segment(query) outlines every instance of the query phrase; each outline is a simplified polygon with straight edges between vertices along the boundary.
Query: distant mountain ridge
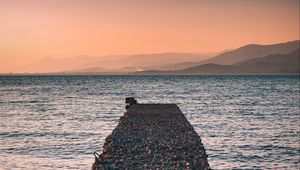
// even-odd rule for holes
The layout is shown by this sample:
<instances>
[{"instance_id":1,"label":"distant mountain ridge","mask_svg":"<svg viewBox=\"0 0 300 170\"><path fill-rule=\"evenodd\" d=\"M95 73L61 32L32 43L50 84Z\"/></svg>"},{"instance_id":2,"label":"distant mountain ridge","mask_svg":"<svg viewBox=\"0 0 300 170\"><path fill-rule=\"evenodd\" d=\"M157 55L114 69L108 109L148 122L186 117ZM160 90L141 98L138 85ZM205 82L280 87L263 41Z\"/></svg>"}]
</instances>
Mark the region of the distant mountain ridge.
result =
<instances>
[{"instance_id":1,"label":"distant mountain ridge","mask_svg":"<svg viewBox=\"0 0 300 170\"><path fill-rule=\"evenodd\" d=\"M274 54L259 58L250 59L245 61L236 63L229 65L222 65L213 63L205 64L180 70L172 71L164 71L152 70L141 72L136 73L139 74L265 74L288 73L295 73L300 74L300 48L287 54Z\"/></svg>"},{"instance_id":2,"label":"distant mountain ridge","mask_svg":"<svg viewBox=\"0 0 300 170\"><path fill-rule=\"evenodd\" d=\"M300 47L300 43L299 39L294 41L290 41L285 43L281 43L268 45L262 45L254 44L246 45L236 49L226 52L223 53L209 59L200 61L198 62L191 62L177 63L173 65L167 66L162 70L175 70L172 68L178 68L177 70L183 69L200 65L212 63L216 64L225 65L230 65L235 63L244 61L250 59L258 58L273 54L287 54L295 50Z\"/></svg>"},{"instance_id":3,"label":"distant mountain ridge","mask_svg":"<svg viewBox=\"0 0 300 170\"><path fill-rule=\"evenodd\" d=\"M99 57L87 56L82 55L75 57L57 59L49 58L45 58L31 64L23 67L18 70L23 70L23 72L38 72L42 73L49 72L79 72L84 72L88 71L97 72L107 71L118 72L123 72L143 70L150 69L157 69L165 66L166 65L174 64L180 62L192 62L197 61L211 57L217 53L199 53L195 54L191 53L159 53L155 54L148 54L126 55L115 55Z\"/></svg>"},{"instance_id":4,"label":"distant mountain ridge","mask_svg":"<svg viewBox=\"0 0 300 170\"><path fill-rule=\"evenodd\" d=\"M275 44L269 45L264 45L252 44L241 47L235 50L224 53L210 59L206 60L200 62L200 64L214 63L217 64L228 65L247 60L249 59L258 58L274 54L287 54L299 48L299 40L295 40L297 41L292 41L284 43Z\"/></svg>"},{"instance_id":5,"label":"distant mountain ridge","mask_svg":"<svg viewBox=\"0 0 300 170\"><path fill-rule=\"evenodd\" d=\"M26 70L23 72L34 73L49 73L77 74L81 73L86 74L123 74L140 72L141 73L177 73L208 73L210 71L214 73L228 72L237 73L254 72L255 68L254 64L257 65L256 70L258 72L276 72L272 67L279 67L289 62L284 60L284 56L287 58L292 55L291 52L300 48L299 40L283 43L264 45L252 44L243 46L239 48L221 53L201 53L197 54L189 53L166 53L148 54L126 55L114 55L98 57L83 55L74 57L57 59L49 58L45 58L22 68L19 70ZM268 71L267 69L258 68L258 65L268 64L268 60L272 60L273 64ZM282 68L282 72L294 72L289 69ZM273 57L282 58L282 60L275 60ZM260 60L264 57L264 61ZM276 62L276 66L274 64Z\"/></svg>"}]
</instances>

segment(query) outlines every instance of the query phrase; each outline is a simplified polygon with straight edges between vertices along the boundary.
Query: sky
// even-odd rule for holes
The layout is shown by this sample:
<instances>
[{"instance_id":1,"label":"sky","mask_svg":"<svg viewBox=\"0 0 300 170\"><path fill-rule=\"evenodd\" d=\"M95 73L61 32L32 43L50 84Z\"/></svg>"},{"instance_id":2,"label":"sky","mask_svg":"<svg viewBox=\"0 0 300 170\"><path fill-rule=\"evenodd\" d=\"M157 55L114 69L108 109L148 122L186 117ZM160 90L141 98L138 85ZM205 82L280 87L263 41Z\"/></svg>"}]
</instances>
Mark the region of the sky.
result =
<instances>
[{"instance_id":1,"label":"sky","mask_svg":"<svg viewBox=\"0 0 300 170\"><path fill-rule=\"evenodd\" d=\"M123 55L145 53L180 52L196 53L201 52L213 52L236 48L248 44L268 44L284 42L299 39L299 0L181 0L1 0L0 5L0 72L8 72L17 67L28 64L46 57L57 58L73 57L79 55L104 56L118 53Z\"/></svg>"}]
</instances>

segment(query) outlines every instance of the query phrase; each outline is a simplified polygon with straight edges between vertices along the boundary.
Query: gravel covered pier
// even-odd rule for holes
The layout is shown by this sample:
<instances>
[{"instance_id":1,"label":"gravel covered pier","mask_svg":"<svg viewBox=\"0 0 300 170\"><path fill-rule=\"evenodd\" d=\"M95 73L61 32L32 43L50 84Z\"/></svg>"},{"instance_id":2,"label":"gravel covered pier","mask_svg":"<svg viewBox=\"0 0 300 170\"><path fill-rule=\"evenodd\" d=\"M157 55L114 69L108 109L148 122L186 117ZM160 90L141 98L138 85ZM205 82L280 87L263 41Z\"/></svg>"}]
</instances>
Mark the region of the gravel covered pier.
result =
<instances>
[{"instance_id":1,"label":"gravel covered pier","mask_svg":"<svg viewBox=\"0 0 300 170\"><path fill-rule=\"evenodd\" d=\"M176 104L133 104L127 107L127 110L120 119L118 124L111 134L107 137L100 155L95 153L95 161L92 167L93 170L112 169L210 169L207 159L207 155L199 135L195 132L193 128Z\"/></svg>"}]
</instances>

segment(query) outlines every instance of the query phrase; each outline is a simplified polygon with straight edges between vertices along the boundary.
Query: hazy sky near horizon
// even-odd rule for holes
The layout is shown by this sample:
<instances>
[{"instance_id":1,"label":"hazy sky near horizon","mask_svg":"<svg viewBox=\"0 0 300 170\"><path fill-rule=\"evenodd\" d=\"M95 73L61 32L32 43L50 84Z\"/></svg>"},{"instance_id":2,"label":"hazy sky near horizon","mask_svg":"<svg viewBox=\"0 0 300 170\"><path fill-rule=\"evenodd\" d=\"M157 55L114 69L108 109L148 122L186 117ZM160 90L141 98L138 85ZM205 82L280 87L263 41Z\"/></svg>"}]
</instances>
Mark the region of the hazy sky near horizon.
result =
<instances>
[{"instance_id":1,"label":"hazy sky near horizon","mask_svg":"<svg viewBox=\"0 0 300 170\"><path fill-rule=\"evenodd\" d=\"M235 48L249 43L268 44L283 42L299 39L299 0L199 0L8 0L0 1L0 72L9 72L12 68L27 64L45 57L61 58L77 56L83 54L94 56L100 56L112 54L127 54L173 52L200 52L217 51Z\"/></svg>"}]
</instances>

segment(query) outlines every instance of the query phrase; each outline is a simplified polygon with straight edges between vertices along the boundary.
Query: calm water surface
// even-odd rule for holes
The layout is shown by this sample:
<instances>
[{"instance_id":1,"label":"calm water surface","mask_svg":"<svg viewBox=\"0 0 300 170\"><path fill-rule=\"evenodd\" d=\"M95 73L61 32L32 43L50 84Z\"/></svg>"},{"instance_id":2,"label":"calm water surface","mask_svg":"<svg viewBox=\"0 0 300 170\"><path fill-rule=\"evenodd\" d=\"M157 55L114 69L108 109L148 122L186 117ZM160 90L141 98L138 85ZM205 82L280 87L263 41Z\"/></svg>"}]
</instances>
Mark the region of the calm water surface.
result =
<instances>
[{"instance_id":1,"label":"calm water surface","mask_svg":"<svg viewBox=\"0 0 300 170\"><path fill-rule=\"evenodd\" d=\"M209 163L213 169L300 169L300 138L299 87L300 83L299 76L0 76L0 169L90 169L93 161L93 152L101 149L106 136L114 129L120 116L124 113L124 97L134 95L140 102L151 103L159 102L166 103L177 103L200 136L209 156Z\"/></svg>"}]
</instances>

